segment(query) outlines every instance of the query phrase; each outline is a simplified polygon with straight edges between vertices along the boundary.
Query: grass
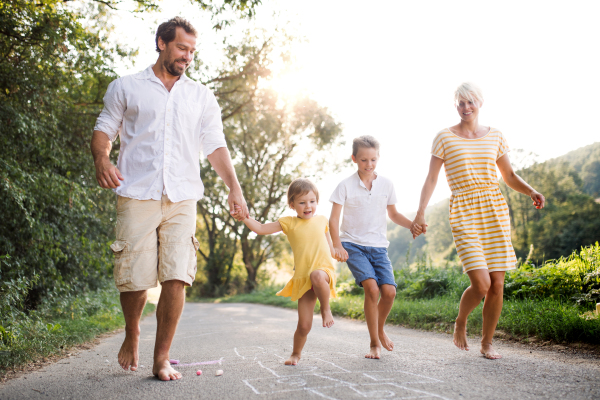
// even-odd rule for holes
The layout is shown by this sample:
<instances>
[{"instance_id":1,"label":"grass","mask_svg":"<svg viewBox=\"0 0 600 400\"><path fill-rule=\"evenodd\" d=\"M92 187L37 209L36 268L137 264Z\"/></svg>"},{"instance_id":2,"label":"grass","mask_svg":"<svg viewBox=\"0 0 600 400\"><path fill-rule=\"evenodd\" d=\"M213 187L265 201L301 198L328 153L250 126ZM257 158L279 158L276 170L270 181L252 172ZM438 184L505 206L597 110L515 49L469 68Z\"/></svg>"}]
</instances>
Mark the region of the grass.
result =
<instances>
[{"instance_id":1,"label":"grass","mask_svg":"<svg viewBox=\"0 0 600 400\"><path fill-rule=\"evenodd\" d=\"M46 303L23 317L20 321L13 321L0 343L0 378L9 370L14 370L36 361L65 352L70 347L90 341L100 334L122 328L125 324L119 300L119 294L113 287L77 296L70 296ZM153 312L155 308L154 304L147 303L144 309L143 315Z\"/></svg>"}]
</instances>

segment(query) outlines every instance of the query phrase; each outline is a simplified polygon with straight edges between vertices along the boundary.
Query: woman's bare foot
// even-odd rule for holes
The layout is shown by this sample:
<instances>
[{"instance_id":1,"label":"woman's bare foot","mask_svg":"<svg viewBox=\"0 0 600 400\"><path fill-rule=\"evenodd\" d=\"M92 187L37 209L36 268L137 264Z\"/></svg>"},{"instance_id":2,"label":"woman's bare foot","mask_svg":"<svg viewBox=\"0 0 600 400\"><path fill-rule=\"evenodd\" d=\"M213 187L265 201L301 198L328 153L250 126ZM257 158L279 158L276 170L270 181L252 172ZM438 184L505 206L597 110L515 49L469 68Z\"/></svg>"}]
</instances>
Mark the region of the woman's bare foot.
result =
<instances>
[{"instance_id":1,"label":"woman's bare foot","mask_svg":"<svg viewBox=\"0 0 600 400\"><path fill-rule=\"evenodd\" d=\"M469 349L466 332L466 324L455 323L453 338L453 342L458 349L469 351Z\"/></svg>"},{"instance_id":2,"label":"woman's bare foot","mask_svg":"<svg viewBox=\"0 0 600 400\"><path fill-rule=\"evenodd\" d=\"M365 354L365 358L372 359L380 359L381 351L381 346L373 346L373 344L370 348L370 349L369 353Z\"/></svg>"},{"instance_id":3,"label":"woman's bare foot","mask_svg":"<svg viewBox=\"0 0 600 400\"><path fill-rule=\"evenodd\" d=\"M297 365L301 357L299 354L292 354L284 363L284 365L290 365L294 366Z\"/></svg>"},{"instance_id":4,"label":"woman's bare foot","mask_svg":"<svg viewBox=\"0 0 600 400\"><path fill-rule=\"evenodd\" d=\"M155 361L153 368L153 374L159 379L163 381L177 380L182 378L182 374L171 367L169 360L170 359L166 359L162 361Z\"/></svg>"},{"instance_id":5,"label":"woman's bare foot","mask_svg":"<svg viewBox=\"0 0 600 400\"><path fill-rule=\"evenodd\" d=\"M136 371L138 367L139 355L138 349L139 347L139 342L140 330L138 326L137 330L126 331L126 336L120 350L118 354L118 361L120 366L125 370Z\"/></svg>"},{"instance_id":6,"label":"woman's bare foot","mask_svg":"<svg viewBox=\"0 0 600 400\"><path fill-rule=\"evenodd\" d=\"M330 309L321 309L321 313L323 322L323 327L325 327L330 328L334 323L333 316Z\"/></svg>"},{"instance_id":7,"label":"woman's bare foot","mask_svg":"<svg viewBox=\"0 0 600 400\"><path fill-rule=\"evenodd\" d=\"M383 330L379 332L379 338L381 342L382 345L386 350L391 351L394 349L394 344L384 331Z\"/></svg>"},{"instance_id":8,"label":"woman's bare foot","mask_svg":"<svg viewBox=\"0 0 600 400\"><path fill-rule=\"evenodd\" d=\"M501 355L495 351L491 344L482 344L480 352L483 354L485 358L490 359L498 359L502 358L502 355Z\"/></svg>"}]
</instances>

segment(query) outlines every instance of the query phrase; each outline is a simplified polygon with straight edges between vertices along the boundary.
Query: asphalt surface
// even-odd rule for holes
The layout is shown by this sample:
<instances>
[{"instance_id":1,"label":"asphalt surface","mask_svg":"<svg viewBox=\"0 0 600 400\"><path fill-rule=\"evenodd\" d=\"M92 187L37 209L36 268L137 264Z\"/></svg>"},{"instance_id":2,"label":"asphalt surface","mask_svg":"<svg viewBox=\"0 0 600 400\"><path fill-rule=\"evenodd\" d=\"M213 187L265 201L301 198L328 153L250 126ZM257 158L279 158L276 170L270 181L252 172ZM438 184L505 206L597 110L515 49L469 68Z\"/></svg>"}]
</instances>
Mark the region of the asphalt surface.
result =
<instances>
[{"instance_id":1,"label":"asphalt surface","mask_svg":"<svg viewBox=\"0 0 600 400\"><path fill-rule=\"evenodd\" d=\"M367 360L363 356L368 346L367 328L364 323L338 318L332 329L321 328L321 317L316 315L300 365L294 367L282 365L291 351L292 337L297 320L296 311L260 305L240 304L207 304L187 303L171 352L171 357L180 360L179 369L184 375L180 381L160 382L151 375L151 365L156 323L153 315L143 320L140 350L141 368L136 372L125 372L117 365L117 354L125 333L103 339L99 345L36 371L21 375L0 386L0 399L197 399L380 399L534 399L541 398L564 399L600 399L600 361L593 358L548 351L536 351L523 346L502 343L497 346L504 359L489 361L479 355L476 338L470 340L472 348L470 352L459 351L451 344L451 336L388 326L387 332L397 347L392 353L385 351L381 360ZM215 376L216 370L223 370L223 376ZM195 375L198 368L204 373L200 376Z\"/></svg>"}]
</instances>

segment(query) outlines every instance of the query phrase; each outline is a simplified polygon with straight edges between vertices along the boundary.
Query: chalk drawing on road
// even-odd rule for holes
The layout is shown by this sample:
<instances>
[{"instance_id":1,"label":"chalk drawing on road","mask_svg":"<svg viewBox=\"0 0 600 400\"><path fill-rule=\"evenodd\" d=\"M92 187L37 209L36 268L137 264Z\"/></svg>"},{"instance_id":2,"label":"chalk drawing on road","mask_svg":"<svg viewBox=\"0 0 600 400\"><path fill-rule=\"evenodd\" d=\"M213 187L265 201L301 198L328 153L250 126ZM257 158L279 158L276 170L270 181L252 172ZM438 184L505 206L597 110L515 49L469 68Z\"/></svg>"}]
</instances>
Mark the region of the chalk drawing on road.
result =
<instances>
[{"instance_id":1,"label":"chalk drawing on road","mask_svg":"<svg viewBox=\"0 0 600 400\"><path fill-rule=\"evenodd\" d=\"M242 382L257 395L284 394L290 392L306 391L322 398L336 400L345 400L371 398L388 399L446 399L446 397L435 393L434 385L444 382L435 378L398 369L379 369L373 364L373 370L355 371L351 366L345 365L344 360L337 357L334 362L316 356L316 352L310 355L310 362L305 362L293 367L283 365L280 359L273 358L274 353L262 348L245 348L242 352L236 347L236 354L255 365L265 372L266 376L252 379L243 379ZM356 366L355 359L352 365Z\"/></svg>"}]
</instances>

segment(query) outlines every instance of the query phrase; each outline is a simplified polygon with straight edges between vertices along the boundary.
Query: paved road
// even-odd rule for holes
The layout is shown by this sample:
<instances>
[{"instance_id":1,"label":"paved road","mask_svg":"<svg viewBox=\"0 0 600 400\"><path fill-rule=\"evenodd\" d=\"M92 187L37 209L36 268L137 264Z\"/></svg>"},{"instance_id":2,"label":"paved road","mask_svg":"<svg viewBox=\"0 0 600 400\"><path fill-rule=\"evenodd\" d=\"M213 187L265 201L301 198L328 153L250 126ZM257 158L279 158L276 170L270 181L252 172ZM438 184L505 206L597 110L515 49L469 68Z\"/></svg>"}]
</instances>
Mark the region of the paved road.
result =
<instances>
[{"instance_id":1,"label":"paved road","mask_svg":"<svg viewBox=\"0 0 600 400\"><path fill-rule=\"evenodd\" d=\"M172 351L172 357L180 360L184 379L174 382L161 382L152 377L150 369L156 319L152 316L143 320L140 354L142 367L135 373L121 371L116 361L123 333L106 338L97 346L37 371L23 375L0 386L0 399L152 399L157 398L184 399L341 399L345 400L371 398L386 399L530 399L537 398L600 399L600 360L546 351L532 351L524 347L507 344L498 345L505 358L495 361L485 360L474 351L462 352L454 348L448 335L423 332L395 327L388 327L388 334L396 344L394 352L385 354L381 360L363 359L368 337L365 323L341 319L330 329L320 328L321 318L315 315L315 327L309 337L302 362L298 367L283 366L283 359L289 355L296 318L295 311L259 305L239 304L188 304L185 308ZM221 377L214 376L217 369L225 371ZM197 369L202 369L204 375L196 376Z\"/></svg>"}]
</instances>

